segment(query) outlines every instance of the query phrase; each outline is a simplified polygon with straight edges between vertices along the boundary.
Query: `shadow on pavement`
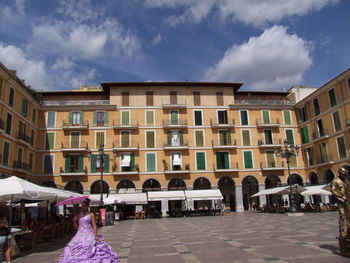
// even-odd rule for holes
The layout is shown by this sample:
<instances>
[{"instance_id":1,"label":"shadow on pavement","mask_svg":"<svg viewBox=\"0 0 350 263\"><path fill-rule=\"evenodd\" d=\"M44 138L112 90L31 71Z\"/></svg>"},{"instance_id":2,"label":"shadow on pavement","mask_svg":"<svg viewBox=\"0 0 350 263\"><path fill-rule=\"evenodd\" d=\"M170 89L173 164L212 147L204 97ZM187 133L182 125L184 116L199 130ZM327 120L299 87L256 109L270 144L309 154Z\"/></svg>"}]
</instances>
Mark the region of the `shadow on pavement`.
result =
<instances>
[{"instance_id":1,"label":"shadow on pavement","mask_svg":"<svg viewBox=\"0 0 350 263\"><path fill-rule=\"evenodd\" d=\"M338 246L328 245L321 245L320 248L329 250L329 252L330 250L333 254L340 255L339 248Z\"/></svg>"}]
</instances>

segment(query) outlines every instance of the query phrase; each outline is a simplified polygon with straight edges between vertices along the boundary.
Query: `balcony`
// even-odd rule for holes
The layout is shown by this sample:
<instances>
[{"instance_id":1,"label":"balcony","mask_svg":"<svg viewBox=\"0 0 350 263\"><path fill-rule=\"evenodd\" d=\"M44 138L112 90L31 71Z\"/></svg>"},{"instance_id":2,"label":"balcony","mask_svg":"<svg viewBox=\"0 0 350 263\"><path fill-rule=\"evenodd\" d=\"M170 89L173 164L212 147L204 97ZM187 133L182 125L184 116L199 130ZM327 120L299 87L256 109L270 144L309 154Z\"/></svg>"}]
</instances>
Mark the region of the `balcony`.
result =
<instances>
[{"instance_id":1,"label":"balcony","mask_svg":"<svg viewBox=\"0 0 350 263\"><path fill-rule=\"evenodd\" d=\"M312 135L312 139L315 140L322 139L328 137L328 133L329 134L327 129L324 129L320 132L313 132Z\"/></svg>"},{"instance_id":2,"label":"balcony","mask_svg":"<svg viewBox=\"0 0 350 263\"><path fill-rule=\"evenodd\" d=\"M18 132L18 136L17 137L18 141L27 145L31 145L32 147L33 143L33 138L29 136L28 137L25 133L21 132Z\"/></svg>"},{"instance_id":3,"label":"balcony","mask_svg":"<svg viewBox=\"0 0 350 263\"><path fill-rule=\"evenodd\" d=\"M163 120L163 128L166 129L186 129L188 127L187 123L187 119L185 120L179 120L176 122L172 121L167 119L168 120Z\"/></svg>"},{"instance_id":4,"label":"balcony","mask_svg":"<svg viewBox=\"0 0 350 263\"><path fill-rule=\"evenodd\" d=\"M189 174L190 172L190 165L188 164L184 164L176 166L170 165L166 162L163 159L164 173L167 174L173 174L171 175L180 174Z\"/></svg>"},{"instance_id":5,"label":"balcony","mask_svg":"<svg viewBox=\"0 0 350 263\"><path fill-rule=\"evenodd\" d=\"M227 168L218 168L217 165L214 164L213 167L214 172L217 173L223 173L234 172L238 172L239 170L238 163L231 163L231 166Z\"/></svg>"},{"instance_id":6,"label":"balcony","mask_svg":"<svg viewBox=\"0 0 350 263\"><path fill-rule=\"evenodd\" d=\"M288 105L292 106L295 105L295 101L283 100L235 100L234 105L249 105L262 106L260 105L269 106L273 106L278 105L276 106L284 105ZM231 105L230 106L231 108Z\"/></svg>"},{"instance_id":7,"label":"balcony","mask_svg":"<svg viewBox=\"0 0 350 263\"><path fill-rule=\"evenodd\" d=\"M282 161L283 162L278 162L274 161L276 162L265 163L267 162L260 162L260 169L264 171L277 170L282 170L286 167L284 167L284 162Z\"/></svg>"},{"instance_id":8,"label":"balcony","mask_svg":"<svg viewBox=\"0 0 350 263\"><path fill-rule=\"evenodd\" d=\"M113 141L112 147L114 151L130 151L128 152L138 151L139 149L139 144L136 142L131 142L124 144L120 145L122 146L117 146L118 144L114 142Z\"/></svg>"},{"instance_id":9,"label":"balcony","mask_svg":"<svg viewBox=\"0 0 350 263\"><path fill-rule=\"evenodd\" d=\"M262 120L264 119L256 119L256 124L258 128L276 128L280 127L280 123L278 118L271 118L267 121Z\"/></svg>"},{"instance_id":10,"label":"balcony","mask_svg":"<svg viewBox=\"0 0 350 263\"><path fill-rule=\"evenodd\" d=\"M223 150L224 149L236 149L237 147L236 140L231 141L231 142L227 140L212 140L212 145L213 149Z\"/></svg>"},{"instance_id":11,"label":"balcony","mask_svg":"<svg viewBox=\"0 0 350 263\"><path fill-rule=\"evenodd\" d=\"M139 166L137 165L136 164L134 168L130 167L119 167L121 168L118 172L117 169L118 168L116 164L114 164L112 168L112 175L118 176L125 175L138 175L139 173Z\"/></svg>"},{"instance_id":12,"label":"balcony","mask_svg":"<svg viewBox=\"0 0 350 263\"><path fill-rule=\"evenodd\" d=\"M61 142L61 151L64 152L87 152L89 150L89 146L87 142L85 143L81 143L78 145L75 145L69 142ZM81 145L85 145L82 147L81 147L79 146Z\"/></svg>"},{"instance_id":13,"label":"balcony","mask_svg":"<svg viewBox=\"0 0 350 263\"><path fill-rule=\"evenodd\" d=\"M4 132L5 130L5 120L4 122L1 118L0 121L0 133Z\"/></svg>"},{"instance_id":14,"label":"balcony","mask_svg":"<svg viewBox=\"0 0 350 263\"><path fill-rule=\"evenodd\" d=\"M107 100L77 100L79 101L73 100L63 100L61 101L43 101L41 102L42 106L81 106L100 105L109 105L111 101Z\"/></svg>"},{"instance_id":15,"label":"balcony","mask_svg":"<svg viewBox=\"0 0 350 263\"><path fill-rule=\"evenodd\" d=\"M188 142L186 141L182 143L164 143L163 149L166 150L187 150L189 149Z\"/></svg>"},{"instance_id":16,"label":"balcony","mask_svg":"<svg viewBox=\"0 0 350 263\"><path fill-rule=\"evenodd\" d=\"M13 168L17 170L21 170L29 172L32 172L32 165L30 165L27 163L25 163L21 161L14 161L13 166Z\"/></svg>"},{"instance_id":17,"label":"balcony","mask_svg":"<svg viewBox=\"0 0 350 263\"><path fill-rule=\"evenodd\" d=\"M63 130L88 130L89 126L89 124L87 120L83 121L82 121L78 124L73 124L72 122L66 121L62 121L62 126Z\"/></svg>"},{"instance_id":18,"label":"balcony","mask_svg":"<svg viewBox=\"0 0 350 263\"><path fill-rule=\"evenodd\" d=\"M210 122L211 128L228 128L226 129L234 128L235 126L235 121L234 119L225 121L226 122L220 122L216 120L211 119Z\"/></svg>"},{"instance_id":19,"label":"balcony","mask_svg":"<svg viewBox=\"0 0 350 263\"><path fill-rule=\"evenodd\" d=\"M326 156L316 158L316 164L330 164L328 163L333 161L333 156L331 155L324 155Z\"/></svg>"},{"instance_id":20,"label":"balcony","mask_svg":"<svg viewBox=\"0 0 350 263\"><path fill-rule=\"evenodd\" d=\"M129 129L127 130L134 129L138 129L139 127L138 120L129 120L128 122L124 122L124 123L120 120L113 120L113 129Z\"/></svg>"},{"instance_id":21,"label":"balcony","mask_svg":"<svg viewBox=\"0 0 350 263\"><path fill-rule=\"evenodd\" d=\"M83 171L79 171L76 167L76 169L73 169L69 171L65 171L61 165L60 168L60 176L83 176L87 175L87 166Z\"/></svg>"},{"instance_id":22,"label":"balcony","mask_svg":"<svg viewBox=\"0 0 350 263\"><path fill-rule=\"evenodd\" d=\"M273 143L265 140L258 140L258 146L262 148L271 148L282 147L283 143L282 139L277 139L275 138Z\"/></svg>"},{"instance_id":23,"label":"balcony","mask_svg":"<svg viewBox=\"0 0 350 263\"><path fill-rule=\"evenodd\" d=\"M169 101L164 103L163 101L162 105L163 109L186 109L187 107L186 100L180 100L182 101L175 100L177 101Z\"/></svg>"}]
</instances>

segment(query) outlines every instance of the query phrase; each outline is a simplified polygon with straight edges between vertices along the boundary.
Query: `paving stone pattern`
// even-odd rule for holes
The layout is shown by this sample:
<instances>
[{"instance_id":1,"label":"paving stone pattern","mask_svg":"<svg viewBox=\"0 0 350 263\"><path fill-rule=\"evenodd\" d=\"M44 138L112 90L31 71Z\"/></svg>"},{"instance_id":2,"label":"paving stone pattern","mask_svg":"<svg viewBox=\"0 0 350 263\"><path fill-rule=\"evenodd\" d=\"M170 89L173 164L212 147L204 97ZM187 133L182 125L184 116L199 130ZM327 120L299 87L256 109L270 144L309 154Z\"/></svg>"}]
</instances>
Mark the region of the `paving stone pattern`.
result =
<instances>
[{"instance_id":1,"label":"paving stone pattern","mask_svg":"<svg viewBox=\"0 0 350 263\"><path fill-rule=\"evenodd\" d=\"M299 263L315 262L320 263L326 263L350 262L350 260L339 255L338 242L336 238L338 234L338 212L328 212L317 214L308 214L298 217L279 214L246 213L233 213L224 216L151 219L119 221L112 226L103 227L98 231L103 235L108 243L118 253L121 263L159 263L179 263L184 262L193 263L218 262L254 263L267 262L280 263L284 262ZM56 262L66 243L70 240L71 236L67 236L46 244L42 244L33 251L27 252L23 256L13 260L14 263L29 262Z\"/></svg>"}]
</instances>

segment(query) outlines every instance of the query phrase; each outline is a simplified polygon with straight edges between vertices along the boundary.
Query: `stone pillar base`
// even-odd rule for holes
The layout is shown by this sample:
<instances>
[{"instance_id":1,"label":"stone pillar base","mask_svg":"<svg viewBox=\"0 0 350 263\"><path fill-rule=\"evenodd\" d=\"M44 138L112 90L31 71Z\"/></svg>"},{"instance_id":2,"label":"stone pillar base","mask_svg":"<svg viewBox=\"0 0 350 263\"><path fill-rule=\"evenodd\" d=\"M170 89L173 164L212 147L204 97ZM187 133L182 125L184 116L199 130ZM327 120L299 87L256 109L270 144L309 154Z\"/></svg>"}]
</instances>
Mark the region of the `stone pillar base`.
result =
<instances>
[{"instance_id":1,"label":"stone pillar base","mask_svg":"<svg viewBox=\"0 0 350 263\"><path fill-rule=\"evenodd\" d=\"M297 212L293 213L286 213L287 216L304 216L304 213L300 212Z\"/></svg>"},{"instance_id":2,"label":"stone pillar base","mask_svg":"<svg viewBox=\"0 0 350 263\"><path fill-rule=\"evenodd\" d=\"M340 255L344 257L350 258L350 239L346 239L342 238L339 237L338 239L339 241Z\"/></svg>"}]
</instances>

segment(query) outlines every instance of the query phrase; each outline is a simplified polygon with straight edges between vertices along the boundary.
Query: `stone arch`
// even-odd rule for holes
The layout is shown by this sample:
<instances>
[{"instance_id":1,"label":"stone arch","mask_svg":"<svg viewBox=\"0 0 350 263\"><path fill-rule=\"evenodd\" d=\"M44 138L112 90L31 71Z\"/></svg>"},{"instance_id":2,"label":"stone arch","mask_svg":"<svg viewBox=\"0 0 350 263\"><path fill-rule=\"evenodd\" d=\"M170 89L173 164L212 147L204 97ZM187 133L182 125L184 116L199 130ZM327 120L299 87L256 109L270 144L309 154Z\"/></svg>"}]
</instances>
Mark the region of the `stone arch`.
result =
<instances>
[{"instance_id":1,"label":"stone arch","mask_svg":"<svg viewBox=\"0 0 350 263\"><path fill-rule=\"evenodd\" d=\"M168 184L168 190L186 190L186 185L185 181L181 178L174 178L170 180Z\"/></svg>"},{"instance_id":2,"label":"stone arch","mask_svg":"<svg viewBox=\"0 0 350 263\"><path fill-rule=\"evenodd\" d=\"M42 186L46 187L57 188L57 185L52 181L44 181L43 183L42 181Z\"/></svg>"},{"instance_id":3,"label":"stone arch","mask_svg":"<svg viewBox=\"0 0 350 263\"><path fill-rule=\"evenodd\" d=\"M194 190L205 189L211 189L211 184L209 180L207 178L203 177L200 177L196 179L193 184L193 188Z\"/></svg>"},{"instance_id":4,"label":"stone arch","mask_svg":"<svg viewBox=\"0 0 350 263\"><path fill-rule=\"evenodd\" d=\"M268 175L265 180L265 189L269 189L277 187L281 185L281 180L279 176L272 174L270 175ZM281 197L279 196L281 195L268 195L266 196L266 200L268 204L278 204Z\"/></svg>"},{"instance_id":5,"label":"stone arch","mask_svg":"<svg viewBox=\"0 0 350 263\"><path fill-rule=\"evenodd\" d=\"M294 173L290 175L290 177L289 179L289 177L288 176L287 183L289 186L289 182L290 179L291 177L292 181L290 182L293 184L297 184L301 186L303 186L304 182L303 178L298 174L296 173Z\"/></svg>"},{"instance_id":6,"label":"stone arch","mask_svg":"<svg viewBox=\"0 0 350 263\"><path fill-rule=\"evenodd\" d=\"M90 194L100 194L101 192L100 188L101 189L100 185L101 180L96 180L98 181L93 182L90 187ZM107 194L109 193L109 186L107 182L103 180L102 183L102 193Z\"/></svg>"},{"instance_id":7,"label":"stone arch","mask_svg":"<svg viewBox=\"0 0 350 263\"><path fill-rule=\"evenodd\" d=\"M117 193L124 192L128 192L128 189L134 189L136 188L134 182L133 184L132 180L128 179L124 179L120 181L117 185L116 189Z\"/></svg>"},{"instance_id":8,"label":"stone arch","mask_svg":"<svg viewBox=\"0 0 350 263\"><path fill-rule=\"evenodd\" d=\"M253 203L259 205L259 198L257 197L250 197L259 191L259 185L258 181L256 177L251 175L247 175L249 176L244 177L242 181L242 188L243 202L244 210L249 210L252 206Z\"/></svg>"},{"instance_id":9,"label":"stone arch","mask_svg":"<svg viewBox=\"0 0 350 263\"><path fill-rule=\"evenodd\" d=\"M335 176L334 172L330 169L325 169L323 172L323 179L325 183L331 183L332 181L335 177Z\"/></svg>"},{"instance_id":10,"label":"stone arch","mask_svg":"<svg viewBox=\"0 0 350 263\"><path fill-rule=\"evenodd\" d=\"M158 180L154 179L148 179L143 183L142 187L142 191L144 192L151 191L160 191L161 189L161 185Z\"/></svg>"},{"instance_id":11,"label":"stone arch","mask_svg":"<svg viewBox=\"0 0 350 263\"><path fill-rule=\"evenodd\" d=\"M319 183L319 178L316 172L312 171L313 172L310 172L308 176L310 184L311 185L318 185Z\"/></svg>"},{"instance_id":12,"label":"stone arch","mask_svg":"<svg viewBox=\"0 0 350 263\"><path fill-rule=\"evenodd\" d=\"M75 181L70 181L65 185L64 189L70 191L78 193L83 194L84 190L83 186L79 181L73 180Z\"/></svg>"},{"instance_id":13,"label":"stone arch","mask_svg":"<svg viewBox=\"0 0 350 263\"><path fill-rule=\"evenodd\" d=\"M220 178L218 182L218 188L220 189L221 193L223 196L223 202L224 202L226 207L230 207L231 212L232 211L236 211L236 207L235 188L235 184L234 180L230 177L226 176L224 176Z\"/></svg>"}]
</instances>

